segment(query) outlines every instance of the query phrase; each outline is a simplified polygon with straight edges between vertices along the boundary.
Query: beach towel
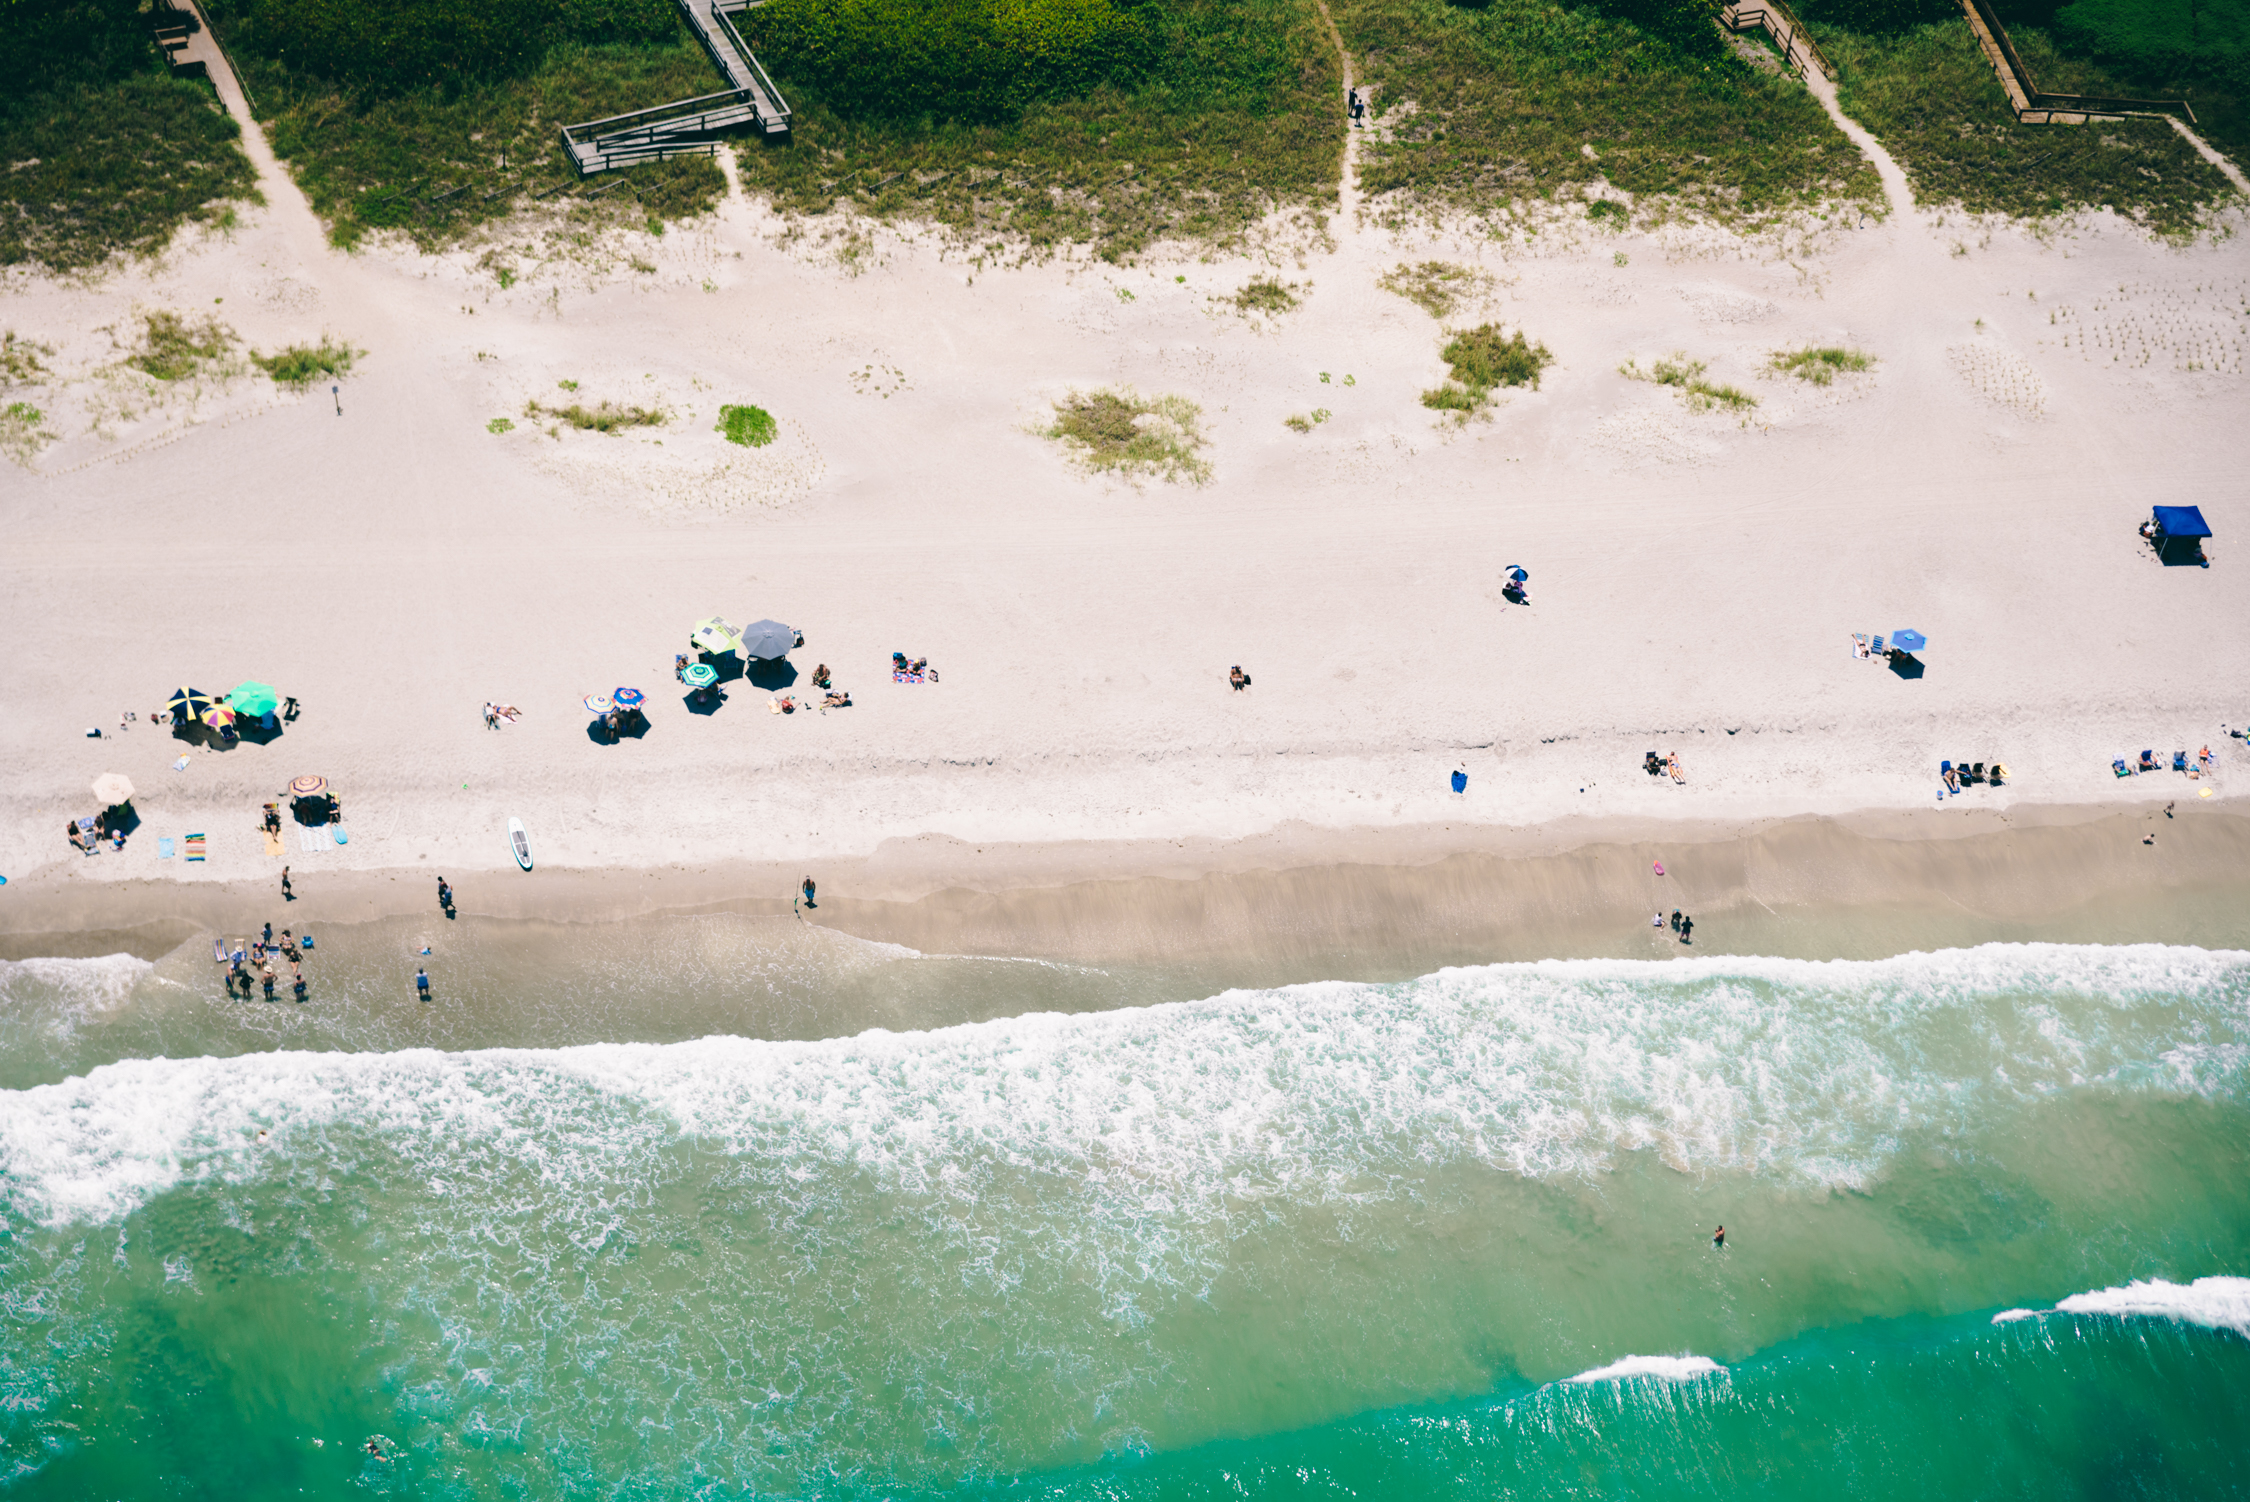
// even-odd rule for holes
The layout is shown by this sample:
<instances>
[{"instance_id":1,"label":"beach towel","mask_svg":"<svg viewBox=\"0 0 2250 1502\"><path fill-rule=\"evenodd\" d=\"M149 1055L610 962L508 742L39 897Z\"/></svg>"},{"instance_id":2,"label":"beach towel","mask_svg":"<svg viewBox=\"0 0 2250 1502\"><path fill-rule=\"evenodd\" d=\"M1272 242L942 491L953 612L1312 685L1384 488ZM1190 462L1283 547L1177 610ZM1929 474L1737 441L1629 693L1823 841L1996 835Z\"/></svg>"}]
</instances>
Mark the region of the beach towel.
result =
<instances>
[{"instance_id":1,"label":"beach towel","mask_svg":"<svg viewBox=\"0 0 2250 1502\"><path fill-rule=\"evenodd\" d=\"M170 767L176 772L185 770L189 764L189 758L183 755L176 760Z\"/></svg>"},{"instance_id":2,"label":"beach towel","mask_svg":"<svg viewBox=\"0 0 2250 1502\"><path fill-rule=\"evenodd\" d=\"M160 837L158 841L158 859L168 859L174 857L175 843L171 837Z\"/></svg>"},{"instance_id":3,"label":"beach towel","mask_svg":"<svg viewBox=\"0 0 2250 1502\"><path fill-rule=\"evenodd\" d=\"M284 854L284 847L280 833L275 830L263 830L265 853L270 856L278 856Z\"/></svg>"},{"instance_id":4,"label":"beach towel","mask_svg":"<svg viewBox=\"0 0 2250 1502\"><path fill-rule=\"evenodd\" d=\"M924 679L923 675L894 671L893 676L894 682L903 683L922 683Z\"/></svg>"},{"instance_id":5,"label":"beach towel","mask_svg":"<svg viewBox=\"0 0 2250 1502\"><path fill-rule=\"evenodd\" d=\"M206 862L206 836L202 833L191 833L185 837L186 850L185 859L189 862Z\"/></svg>"},{"instance_id":6,"label":"beach towel","mask_svg":"<svg viewBox=\"0 0 2250 1502\"><path fill-rule=\"evenodd\" d=\"M313 853L323 850L329 845L327 826L299 826L299 846L304 852Z\"/></svg>"}]
</instances>

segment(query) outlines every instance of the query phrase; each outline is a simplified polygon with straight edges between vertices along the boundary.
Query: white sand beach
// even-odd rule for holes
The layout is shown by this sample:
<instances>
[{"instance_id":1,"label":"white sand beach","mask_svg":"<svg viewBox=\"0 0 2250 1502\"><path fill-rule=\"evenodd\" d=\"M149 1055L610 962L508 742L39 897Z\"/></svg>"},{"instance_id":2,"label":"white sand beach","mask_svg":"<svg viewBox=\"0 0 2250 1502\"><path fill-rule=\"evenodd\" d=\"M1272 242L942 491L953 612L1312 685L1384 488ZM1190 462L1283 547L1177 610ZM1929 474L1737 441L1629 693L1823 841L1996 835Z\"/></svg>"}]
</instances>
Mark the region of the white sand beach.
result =
<instances>
[{"instance_id":1,"label":"white sand beach","mask_svg":"<svg viewBox=\"0 0 2250 1502\"><path fill-rule=\"evenodd\" d=\"M790 224L738 196L704 222L543 258L536 225L451 256L335 251L251 131L268 201L225 236L192 231L159 260L80 280L7 272L0 323L53 349L47 448L0 471L8 712L0 721L0 871L11 883L237 882L347 870L507 868L506 820L525 822L541 870L863 859L890 843L1229 842L1277 829L1487 831L1573 820L1730 822L1856 810L2224 800L2250 784L2250 752L2221 729L2250 717L2250 596L2236 542L2250 538L2250 261L2239 211L2190 247L2105 219L2047 233L1906 213L1747 241L1709 230L1639 234L1557 222L1532 237L1399 236L1344 213L1327 243L1276 241L1252 257L1014 263L866 221ZM1488 288L1448 325L1503 320L1555 353L1544 380L1461 426L1417 402L1443 375L1440 322L1377 283L1392 266L1436 257L1480 268ZM340 388L281 395L255 370L153 395L116 365L137 309L216 315L258 349L330 333L367 352ZM1116 384L1197 402L1209 430L1205 485L1089 477L1035 430L1065 391ZM822 662L855 697L850 710L779 715L745 682L715 714L689 713L671 667L692 623L712 613L797 627L799 690ZM146 718L181 683L218 691L257 676L303 705L279 739L218 752L179 745ZM350 844L264 853L258 807L301 773L325 774L343 800ZM105 771L133 778L142 825L124 853L78 856L60 833ZM1618 373L1678 351L1758 400L1748 414L1690 411L1677 393ZM2199 505L2214 529L2209 568L2162 566L2134 531L2153 503ZM549 434L526 401L661 406L661 428ZM1877 362L1822 389L1767 370L1772 351L1848 344ZM578 700L626 684L650 695L645 736L597 744ZM1851 636L1913 627L1931 639L1919 679L1852 656ZM2111 758L2210 745L2217 775L2113 778ZM712 430L722 402L765 406L782 428L770 448L732 447ZM1943 759L2007 762L2013 781L1939 801ZM1294 312L1245 316L1226 300L1265 273L1299 289ZM208 833L209 861L159 860L159 838ZM892 683L891 652L930 659L939 682ZM1685 783L1643 775L1645 751L1679 755ZM1530 571L1528 606L1501 597L1508 564ZM485 700L521 706L521 723L487 730Z\"/></svg>"}]
</instances>

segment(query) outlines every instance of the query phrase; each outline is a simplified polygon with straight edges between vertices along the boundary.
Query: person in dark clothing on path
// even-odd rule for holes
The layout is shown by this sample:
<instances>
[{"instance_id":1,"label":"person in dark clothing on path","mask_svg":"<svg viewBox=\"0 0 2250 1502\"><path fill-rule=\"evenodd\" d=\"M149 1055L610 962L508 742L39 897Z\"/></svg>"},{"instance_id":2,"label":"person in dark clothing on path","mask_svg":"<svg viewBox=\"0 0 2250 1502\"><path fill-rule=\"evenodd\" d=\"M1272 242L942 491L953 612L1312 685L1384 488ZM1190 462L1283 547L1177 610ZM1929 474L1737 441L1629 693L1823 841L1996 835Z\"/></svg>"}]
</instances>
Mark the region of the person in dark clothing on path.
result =
<instances>
[{"instance_id":1,"label":"person in dark clothing on path","mask_svg":"<svg viewBox=\"0 0 2250 1502\"><path fill-rule=\"evenodd\" d=\"M1364 123L1365 104L1358 90L1354 87L1348 90L1347 106L1348 116L1353 125L1358 126Z\"/></svg>"}]
</instances>

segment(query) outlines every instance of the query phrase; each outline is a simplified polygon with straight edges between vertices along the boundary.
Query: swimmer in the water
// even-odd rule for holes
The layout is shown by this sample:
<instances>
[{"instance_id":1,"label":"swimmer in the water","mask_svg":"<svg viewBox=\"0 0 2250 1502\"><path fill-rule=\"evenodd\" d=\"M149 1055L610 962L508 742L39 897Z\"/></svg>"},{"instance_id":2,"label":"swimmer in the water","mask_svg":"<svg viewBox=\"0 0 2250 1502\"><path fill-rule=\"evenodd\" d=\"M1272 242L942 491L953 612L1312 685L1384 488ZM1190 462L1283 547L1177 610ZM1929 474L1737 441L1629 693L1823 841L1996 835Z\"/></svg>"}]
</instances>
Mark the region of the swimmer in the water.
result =
<instances>
[{"instance_id":1,"label":"swimmer in the water","mask_svg":"<svg viewBox=\"0 0 2250 1502\"><path fill-rule=\"evenodd\" d=\"M1722 1224L1717 1229L1713 1237L1713 1245L1715 1249L1724 1249L1726 1232Z\"/></svg>"}]
</instances>

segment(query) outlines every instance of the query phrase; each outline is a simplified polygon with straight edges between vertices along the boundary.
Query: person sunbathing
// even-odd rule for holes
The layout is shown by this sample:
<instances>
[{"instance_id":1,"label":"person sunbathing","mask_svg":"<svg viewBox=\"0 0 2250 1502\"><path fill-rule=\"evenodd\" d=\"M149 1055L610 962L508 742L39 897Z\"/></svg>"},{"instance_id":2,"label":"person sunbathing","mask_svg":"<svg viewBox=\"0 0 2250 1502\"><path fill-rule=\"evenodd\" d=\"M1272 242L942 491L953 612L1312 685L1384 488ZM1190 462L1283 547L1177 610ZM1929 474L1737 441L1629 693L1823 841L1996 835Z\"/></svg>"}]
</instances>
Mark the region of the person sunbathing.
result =
<instances>
[{"instance_id":1,"label":"person sunbathing","mask_svg":"<svg viewBox=\"0 0 2250 1502\"><path fill-rule=\"evenodd\" d=\"M1677 783L1684 784L1684 774L1676 753L1668 757L1666 767L1672 779Z\"/></svg>"},{"instance_id":2,"label":"person sunbathing","mask_svg":"<svg viewBox=\"0 0 2250 1502\"><path fill-rule=\"evenodd\" d=\"M65 825L71 844L83 852L92 853L95 847L91 837L86 834L76 820L68 820Z\"/></svg>"},{"instance_id":3,"label":"person sunbathing","mask_svg":"<svg viewBox=\"0 0 2250 1502\"><path fill-rule=\"evenodd\" d=\"M852 702L848 691L838 690L832 690L825 695L822 708L835 708L850 707Z\"/></svg>"},{"instance_id":4,"label":"person sunbathing","mask_svg":"<svg viewBox=\"0 0 2250 1502\"><path fill-rule=\"evenodd\" d=\"M676 654L675 663L675 678L684 682L685 671L690 659L686 654Z\"/></svg>"},{"instance_id":5,"label":"person sunbathing","mask_svg":"<svg viewBox=\"0 0 2250 1502\"><path fill-rule=\"evenodd\" d=\"M1956 794L1960 792L1961 788L1958 773L1949 765L1942 773L1942 779L1948 792Z\"/></svg>"}]
</instances>

